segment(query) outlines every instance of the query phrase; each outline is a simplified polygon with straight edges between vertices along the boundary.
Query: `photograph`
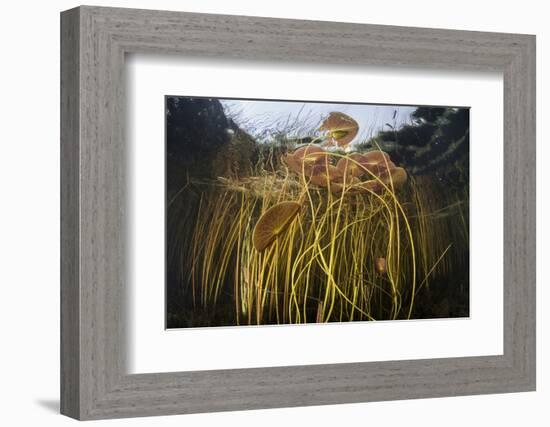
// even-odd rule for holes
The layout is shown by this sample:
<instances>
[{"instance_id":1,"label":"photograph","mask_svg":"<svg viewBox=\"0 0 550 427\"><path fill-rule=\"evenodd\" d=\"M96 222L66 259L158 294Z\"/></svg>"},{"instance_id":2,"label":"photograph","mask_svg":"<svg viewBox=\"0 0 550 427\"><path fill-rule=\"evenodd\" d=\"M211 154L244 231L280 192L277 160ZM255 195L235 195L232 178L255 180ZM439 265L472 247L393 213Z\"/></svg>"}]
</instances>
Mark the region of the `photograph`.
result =
<instances>
[{"instance_id":1,"label":"photograph","mask_svg":"<svg viewBox=\"0 0 550 427\"><path fill-rule=\"evenodd\" d=\"M166 273L165 292L166 328L302 324L362 321L382 321L469 317L470 307L469 258L469 107L452 106L387 105L293 100L268 100L165 95L165 239Z\"/></svg>"},{"instance_id":2,"label":"photograph","mask_svg":"<svg viewBox=\"0 0 550 427\"><path fill-rule=\"evenodd\" d=\"M141 2L132 8L120 0L99 6L54 2L10 3L5 27L8 52L6 86L5 185L6 303L2 312L8 341L5 425L65 426L77 420L109 420L112 425L167 425L234 426L337 425L359 421L428 427L476 425L487 413L498 426L536 425L548 412L550 369L540 369L549 334L538 334L550 311L537 309L544 302L544 254L539 254L546 218L539 182L548 182L539 126L546 125L541 79L550 74L543 47L550 30L539 3L495 4L467 1L454 8L407 2L285 2L202 0L198 2ZM40 129L38 137L27 136L25 130Z\"/></svg>"}]
</instances>

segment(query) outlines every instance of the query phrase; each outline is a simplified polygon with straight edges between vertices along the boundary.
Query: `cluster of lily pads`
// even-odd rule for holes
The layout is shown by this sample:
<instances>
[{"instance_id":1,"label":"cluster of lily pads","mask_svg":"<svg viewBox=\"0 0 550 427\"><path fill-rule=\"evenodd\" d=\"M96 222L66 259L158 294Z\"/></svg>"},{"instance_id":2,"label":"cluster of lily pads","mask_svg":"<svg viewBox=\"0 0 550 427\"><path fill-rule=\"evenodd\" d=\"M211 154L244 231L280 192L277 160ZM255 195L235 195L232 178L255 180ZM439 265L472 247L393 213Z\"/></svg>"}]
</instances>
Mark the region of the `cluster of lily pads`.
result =
<instances>
[{"instance_id":1,"label":"cluster of lily pads","mask_svg":"<svg viewBox=\"0 0 550 427\"><path fill-rule=\"evenodd\" d=\"M353 153L346 155L341 155L327 151L321 147L311 144L300 148L284 156L284 160L289 169L307 182L321 188L326 188L334 194L340 194L344 191L351 193L375 193L380 194L386 187L395 189L403 185L407 180L407 174L404 169L395 165L391 160L388 154L382 151L372 151L365 153Z\"/></svg>"},{"instance_id":2,"label":"cluster of lily pads","mask_svg":"<svg viewBox=\"0 0 550 427\"><path fill-rule=\"evenodd\" d=\"M348 193L375 193L379 194L386 188L398 188L406 182L407 174L404 169L395 165L391 160L388 154L382 151L373 151L365 153L354 153L343 155L324 149L321 145L309 144L285 155L284 160L289 169L315 186L329 189L333 194ZM323 146L333 146L349 150L349 145L359 132L359 125L352 117L340 112L331 112L320 125L319 130L324 133Z\"/></svg>"}]
</instances>

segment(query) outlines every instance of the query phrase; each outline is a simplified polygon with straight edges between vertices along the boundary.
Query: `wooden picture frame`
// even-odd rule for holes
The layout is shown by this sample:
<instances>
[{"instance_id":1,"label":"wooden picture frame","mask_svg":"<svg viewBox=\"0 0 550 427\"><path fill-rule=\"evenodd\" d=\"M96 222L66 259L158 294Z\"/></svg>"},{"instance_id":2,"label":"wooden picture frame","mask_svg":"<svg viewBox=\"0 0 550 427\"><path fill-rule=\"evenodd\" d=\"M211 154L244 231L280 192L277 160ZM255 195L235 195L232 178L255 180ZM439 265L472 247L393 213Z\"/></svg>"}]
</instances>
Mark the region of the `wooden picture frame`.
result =
<instances>
[{"instance_id":1,"label":"wooden picture frame","mask_svg":"<svg viewBox=\"0 0 550 427\"><path fill-rule=\"evenodd\" d=\"M232 16L80 6L61 13L61 413L80 420L299 406L524 391L535 390L535 36L508 34ZM125 200L124 59L126 53L163 53L204 57L272 60L316 64L405 66L455 70L479 70L503 72L504 85L504 260L503 355L488 356L186 372L127 375L126 370L125 280L127 271L126 252Z\"/></svg>"}]
</instances>

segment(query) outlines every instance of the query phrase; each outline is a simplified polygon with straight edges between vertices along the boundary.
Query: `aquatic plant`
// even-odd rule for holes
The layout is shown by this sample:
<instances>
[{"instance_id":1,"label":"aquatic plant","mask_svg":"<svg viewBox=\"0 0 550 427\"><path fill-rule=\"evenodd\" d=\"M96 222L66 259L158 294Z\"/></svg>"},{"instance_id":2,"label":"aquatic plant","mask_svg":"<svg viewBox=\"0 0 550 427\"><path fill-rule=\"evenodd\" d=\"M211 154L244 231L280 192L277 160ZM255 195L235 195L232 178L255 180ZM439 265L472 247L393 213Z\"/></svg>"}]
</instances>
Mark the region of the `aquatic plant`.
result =
<instances>
[{"instance_id":1,"label":"aquatic plant","mask_svg":"<svg viewBox=\"0 0 550 427\"><path fill-rule=\"evenodd\" d=\"M288 226L298 213L301 207L300 203L289 201L285 202L282 202L269 208L260 218L256 224L253 234L253 244L257 251L261 252L265 250Z\"/></svg>"},{"instance_id":2,"label":"aquatic plant","mask_svg":"<svg viewBox=\"0 0 550 427\"><path fill-rule=\"evenodd\" d=\"M199 189L204 185L196 215L188 252L182 258L182 270L186 275L183 282L191 288L194 310L215 313L231 303L232 324L269 324L412 318L420 289L428 290L433 279L451 271L449 256L461 242L469 240L467 220L460 204L451 208L462 215L464 227L459 230L449 218L450 207L436 209L438 202L430 194L430 184L409 176L404 168L396 165L387 153L377 148L365 153L339 153L311 143L283 153L277 167L264 168L261 162L249 177L219 177L217 182L194 182ZM336 145L349 143L358 132L344 115L332 112L322 125Z\"/></svg>"},{"instance_id":3,"label":"aquatic plant","mask_svg":"<svg viewBox=\"0 0 550 427\"><path fill-rule=\"evenodd\" d=\"M341 147L348 145L355 137L359 130L359 125L352 117L340 112L331 112L328 116L322 123L319 130L327 132L327 145L335 145Z\"/></svg>"}]
</instances>

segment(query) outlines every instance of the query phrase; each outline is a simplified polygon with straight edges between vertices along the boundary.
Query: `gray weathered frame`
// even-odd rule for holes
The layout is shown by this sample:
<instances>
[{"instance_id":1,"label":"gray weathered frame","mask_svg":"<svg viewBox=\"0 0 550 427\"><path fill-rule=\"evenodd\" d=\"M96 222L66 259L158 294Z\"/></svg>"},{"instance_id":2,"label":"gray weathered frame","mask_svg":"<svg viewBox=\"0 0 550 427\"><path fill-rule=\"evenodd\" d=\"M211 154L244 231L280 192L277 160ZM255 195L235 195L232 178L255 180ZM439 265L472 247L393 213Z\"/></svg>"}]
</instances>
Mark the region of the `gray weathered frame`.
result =
<instances>
[{"instance_id":1,"label":"gray weathered frame","mask_svg":"<svg viewBox=\"0 0 550 427\"><path fill-rule=\"evenodd\" d=\"M61 13L61 412L79 420L327 404L535 390L535 36L506 34L202 14L93 7L84 6ZM126 272L124 96L124 54L136 52L165 53L193 56L271 60L321 64L411 66L458 70L488 70L504 73L504 351L500 356L473 357L266 368L126 375L125 368L124 294Z\"/></svg>"}]
</instances>

